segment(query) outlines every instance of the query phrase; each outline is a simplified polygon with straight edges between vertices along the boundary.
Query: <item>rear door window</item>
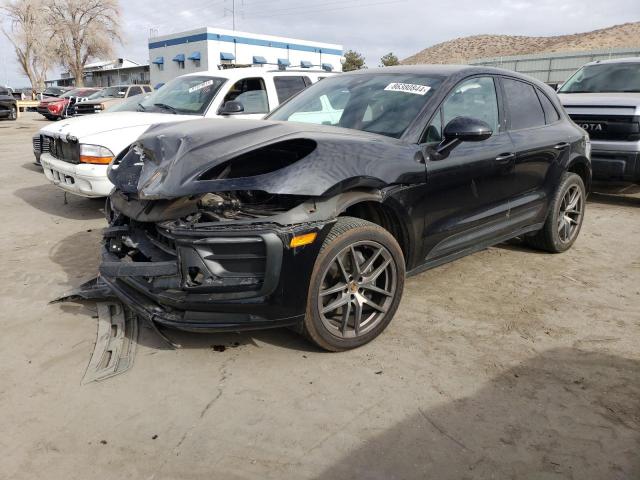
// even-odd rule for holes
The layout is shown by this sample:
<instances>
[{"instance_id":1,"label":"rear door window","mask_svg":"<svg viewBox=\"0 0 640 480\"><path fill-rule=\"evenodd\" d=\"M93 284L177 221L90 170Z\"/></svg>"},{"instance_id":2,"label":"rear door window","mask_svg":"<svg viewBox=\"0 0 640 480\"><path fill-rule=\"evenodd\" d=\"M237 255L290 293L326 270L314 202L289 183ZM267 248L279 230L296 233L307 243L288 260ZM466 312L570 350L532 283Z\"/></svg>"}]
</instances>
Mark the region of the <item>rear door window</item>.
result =
<instances>
[{"instance_id":1,"label":"rear door window","mask_svg":"<svg viewBox=\"0 0 640 480\"><path fill-rule=\"evenodd\" d=\"M279 103L282 103L305 88L307 85L303 76L274 76L274 81Z\"/></svg>"},{"instance_id":2,"label":"rear door window","mask_svg":"<svg viewBox=\"0 0 640 480\"><path fill-rule=\"evenodd\" d=\"M505 93L507 109L511 130L519 130L538 127L545 125L545 115L539 99L534 87L527 83L518 80L503 78L503 84Z\"/></svg>"},{"instance_id":3,"label":"rear door window","mask_svg":"<svg viewBox=\"0 0 640 480\"><path fill-rule=\"evenodd\" d=\"M223 104L229 101L235 101L239 102L243 105L245 114L252 114L269 113L269 108L268 99L265 84L263 78L246 78L236 82L224 98Z\"/></svg>"},{"instance_id":4,"label":"rear door window","mask_svg":"<svg viewBox=\"0 0 640 480\"><path fill-rule=\"evenodd\" d=\"M135 96L143 93L142 88L138 86L132 86L129 90L129 97Z\"/></svg>"}]
</instances>

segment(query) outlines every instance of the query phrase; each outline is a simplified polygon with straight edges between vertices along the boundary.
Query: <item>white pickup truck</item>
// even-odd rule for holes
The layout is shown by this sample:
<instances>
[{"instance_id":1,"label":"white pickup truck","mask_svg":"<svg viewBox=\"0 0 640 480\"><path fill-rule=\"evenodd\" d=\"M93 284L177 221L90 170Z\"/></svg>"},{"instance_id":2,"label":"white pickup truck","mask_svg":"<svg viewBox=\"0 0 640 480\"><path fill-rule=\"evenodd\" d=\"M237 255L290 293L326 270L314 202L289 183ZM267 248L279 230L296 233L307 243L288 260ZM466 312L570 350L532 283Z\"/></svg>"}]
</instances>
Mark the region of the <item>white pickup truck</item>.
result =
<instances>
[{"instance_id":1,"label":"white pickup truck","mask_svg":"<svg viewBox=\"0 0 640 480\"><path fill-rule=\"evenodd\" d=\"M37 163L41 164L47 179L65 191L85 197L103 197L109 195L113 187L106 175L109 163L131 144L153 124L217 117L259 119L296 93L322 78L333 74L315 70L272 70L260 67L246 67L193 73L175 78L155 92L143 98L135 106L135 111L121 111L68 119L44 127L33 138L33 148Z\"/></svg>"},{"instance_id":2,"label":"white pickup truck","mask_svg":"<svg viewBox=\"0 0 640 480\"><path fill-rule=\"evenodd\" d=\"M560 87L558 92L560 100L573 121L588 132L591 139L593 179L599 181L640 183L640 57L591 62L585 65Z\"/></svg>"}]
</instances>

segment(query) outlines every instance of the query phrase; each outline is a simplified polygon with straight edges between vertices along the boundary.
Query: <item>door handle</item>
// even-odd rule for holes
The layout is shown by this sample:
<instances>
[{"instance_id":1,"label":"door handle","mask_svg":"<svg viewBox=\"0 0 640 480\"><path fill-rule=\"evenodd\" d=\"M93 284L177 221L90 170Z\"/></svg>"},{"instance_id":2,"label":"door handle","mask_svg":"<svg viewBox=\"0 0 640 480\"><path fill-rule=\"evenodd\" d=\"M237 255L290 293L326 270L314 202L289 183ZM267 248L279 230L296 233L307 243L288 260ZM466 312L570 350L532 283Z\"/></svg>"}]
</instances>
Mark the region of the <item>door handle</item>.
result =
<instances>
[{"instance_id":1,"label":"door handle","mask_svg":"<svg viewBox=\"0 0 640 480\"><path fill-rule=\"evenodd\" d=\"M514 153L506 153L504 154L499 155L494 159L499 163L507 163L511 160L515 158L516 154Z\"/></svg>"},{"instance_id":2,"label":"door handle","mask_svg":"<svg viewBox=\"0 0 640 480\"><path fill-rule=\"evenodd\" d=\"M557 144L553 147L553 148L557 150L562 150L567 148L571 145L570 144L566 142L562 142Z\"/></svg>"}]
</instances>

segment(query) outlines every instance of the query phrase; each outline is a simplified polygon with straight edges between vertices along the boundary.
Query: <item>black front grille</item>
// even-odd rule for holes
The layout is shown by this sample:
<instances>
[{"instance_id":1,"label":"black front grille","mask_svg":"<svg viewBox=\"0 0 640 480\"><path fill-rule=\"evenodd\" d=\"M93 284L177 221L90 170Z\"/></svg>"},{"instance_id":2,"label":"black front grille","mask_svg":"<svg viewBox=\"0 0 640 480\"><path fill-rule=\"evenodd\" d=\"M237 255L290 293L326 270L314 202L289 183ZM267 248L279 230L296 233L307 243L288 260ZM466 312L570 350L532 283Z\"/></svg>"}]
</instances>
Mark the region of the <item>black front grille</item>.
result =
<instances>
[{"instance_id":1,"label":"black front grille","mask_svg":"<svg viewBox=\"0 0 640 480\"><path fill-rule=\"evenodd\" d=\"M640 116L614 115L595 115L571 114L570 116L573 121L587 131L591 139L600 140L635 141L640 140Z\"/></svg>"},{"instance_id":2,"label":"black front grille","mask_svg":"<svg viewBox=\"0 0 640 480\"><path fill-rule=\"evenodd\" d=\"M75 105L74 110L77 115L92 114L97 113L101 111L101 107L99 105L80 102Z\"/></svg>"},{"instance_id":3,"label":"black front grille","mask_svg":"<svg viewBox=\"0 0 640 480\"><path fill-rule=\"evenodd\" d=\"M45 136L44 138L48 140L50 153L54 158L71 163L79 163L79 144L76 142L68 142L58 138Z\"/></svg>"},{"instance_id":4,"label":"black front grille","mask_svg":"<svg viewBox=\"0 0 640 480\"><path fill-rule=\"evenodd\" d=\"M50 137L43 136L39 136L33 137L33 151L39 153L50 152Z\"/></svg>"}]
</instances>

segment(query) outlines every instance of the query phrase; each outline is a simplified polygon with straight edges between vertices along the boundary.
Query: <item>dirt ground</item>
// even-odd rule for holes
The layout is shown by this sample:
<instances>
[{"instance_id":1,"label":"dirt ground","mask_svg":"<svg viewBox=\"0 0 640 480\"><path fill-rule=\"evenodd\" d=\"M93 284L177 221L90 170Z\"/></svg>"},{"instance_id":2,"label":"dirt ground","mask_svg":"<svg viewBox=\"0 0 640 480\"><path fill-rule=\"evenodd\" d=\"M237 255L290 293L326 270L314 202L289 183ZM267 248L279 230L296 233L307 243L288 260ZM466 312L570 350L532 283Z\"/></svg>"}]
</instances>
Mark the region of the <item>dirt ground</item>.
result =
<instances>
[{"instance_id":1,"label":"dirt ground","mask_svg":"<svg viewBox=\"0 0 640 480\"><path fill-rule=\"evenodd\" d=\"M640 479L640 194L591 196L582 233L572 250L562 255L543 254L512 244L499 246L408 279L400 311L385 333L371 344L349 353L331 354L318 351L289 330L223 335L172 334L185 348L171 351L146 328L141 330L134 367L126 373L99 383L80 384L96 339L95 306L72 303L48 305L48 301L96 274L103 202L70 196L65 204L63 193L46 181L40 169L32 164L31 135L46 122L29 113L17 122L0 121L0 198L2 225L0 232L0 479L383 479Z\"/></svg>"}]
</instances>

